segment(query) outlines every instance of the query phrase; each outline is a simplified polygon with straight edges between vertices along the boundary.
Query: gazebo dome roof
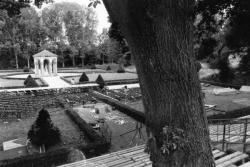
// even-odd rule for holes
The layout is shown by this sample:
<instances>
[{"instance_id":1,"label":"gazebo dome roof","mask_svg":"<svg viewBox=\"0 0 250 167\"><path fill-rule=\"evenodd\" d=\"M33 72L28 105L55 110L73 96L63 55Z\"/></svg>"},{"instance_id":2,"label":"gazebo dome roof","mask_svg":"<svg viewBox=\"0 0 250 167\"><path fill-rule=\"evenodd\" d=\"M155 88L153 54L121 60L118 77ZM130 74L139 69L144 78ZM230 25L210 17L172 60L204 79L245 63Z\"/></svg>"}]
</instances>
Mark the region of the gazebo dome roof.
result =
<instances>
[{"instance_id":1,"label":"gazebo dome roof","mask_svg":"<svg viewBox=\"0 0 250 167\"><path fill-rule=\"evenodd\" d=\"M36 57L57 57L57 55L53 53L48 51L49 50L44 50L32 56L35 58Z\"/></svg>"}]
</instances>

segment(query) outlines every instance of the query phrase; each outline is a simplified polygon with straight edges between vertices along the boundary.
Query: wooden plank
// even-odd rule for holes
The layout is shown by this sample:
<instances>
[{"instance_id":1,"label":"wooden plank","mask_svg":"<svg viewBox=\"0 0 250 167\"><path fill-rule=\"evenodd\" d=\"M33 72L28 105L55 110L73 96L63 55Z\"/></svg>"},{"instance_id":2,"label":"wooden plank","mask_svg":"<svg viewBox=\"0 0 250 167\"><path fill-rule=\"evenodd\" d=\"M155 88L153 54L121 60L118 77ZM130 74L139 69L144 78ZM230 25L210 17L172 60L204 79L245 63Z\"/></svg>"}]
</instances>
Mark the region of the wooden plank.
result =
<instances>
[{"instance_id":1,"label":"wooden plank","mask_svg":"<svg viewBox=\"0 0 250 167\"><path fill-rule=\"evenodd\" d=\"M102 159L113 156L122 155L124 153L130 152L142 149L144 149L145 145L142 145L138 146L130 148L115 152L113 152L109 154L107 154L100 156L88 159L89 160L94 161L100 159Z\"/></svg>"},{"instance_id":2,"label":"wooden plank","mask_svg":"<svg viewBox=\"0 0 250 167\"><path fill-rule=\"evenodd\" d=\"M214 155L219 152L221 151L219 150L215 149L217 150L213 150L212 153Z\"/></svg>"},{"instance_id":3,"label":"wooden plank","mask_svg":"<svg viewBox=\"0 0 250 167\"><path fill-rule=\"evenodd\" d=\"M217 160L215 160L215 164L218 165L233 158L237 156L242 154L243 153L238 151L236 152L235 152L231 154L225 156Z\"/></svg>"},{"instance_id":4,"label":"wooden plank","mask_svg":"<svg viewBox=\"0 0 250 167\"><path fill-rule=\"evenodd\" d=\"M217 165L217 167L225 167L229 165L233 165L233 164L242 160L243 160L249 156L246 154L242 154L229 160L224 162L221 164Z\"/></svg>"},{"instance_id":5,"label":"wooden plank","mask_svg":"<svg viewBox=\"0 0 250 167\"><path fill-rule=\"evenodd\" d=\"M238 167L250 167L250 161L248 162L243 164Z\"/></svg>"},{"instance_id":6,"label":"wooden plank","mask_svg":"<svg viewBox=\"0 0 250 167\"><path fill-rule=\"evenodd\" d=\"M220 152L214 155L214 157L215 159L221 156L225 155L225 152Z\"/></svg>"}]
</instances>

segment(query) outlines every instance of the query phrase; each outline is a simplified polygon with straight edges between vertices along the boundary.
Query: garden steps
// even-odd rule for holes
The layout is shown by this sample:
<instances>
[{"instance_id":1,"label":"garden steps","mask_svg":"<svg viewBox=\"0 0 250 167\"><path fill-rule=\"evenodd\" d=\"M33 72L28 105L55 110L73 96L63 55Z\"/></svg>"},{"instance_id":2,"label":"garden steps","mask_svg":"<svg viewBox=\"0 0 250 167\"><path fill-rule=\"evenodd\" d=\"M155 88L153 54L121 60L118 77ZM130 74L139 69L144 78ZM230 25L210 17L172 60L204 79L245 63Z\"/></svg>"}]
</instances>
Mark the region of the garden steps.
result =
<instances>
[{"instance_id":1,"label":"garden steps","mask_svg":"<svg viewBox=\"0 0 250 167\"><path fill-rule=\"evenodd\" d=\"M98 167L147 167L152 167L152 163L149 158L148 154L144 152L144 149L145 145L141 145L119 151L100 156L84 160L69 164L66 164L59 167L89 167L93 166ZM216 149L213 150L213 155L215 159L216 167L248 167L249 166L243 164L250 164L250 162L248 162L244 163L248 155L237 151L233 153L227 154L224 152L220 150ZM237 166L236 163L242 165L238 166Z\"/></svg>"},{"instance_id":2,"label":"garden steps","mask_svg":"<svg viewBox=\"0 0 250 167\"><path fill-rule=\"evenodd\" d=\"M71 85L61 79L59 76L55 76L53 77L41 77L49 86L51 88L57 88L68 87Z\"/></svg>"}]
</instances>

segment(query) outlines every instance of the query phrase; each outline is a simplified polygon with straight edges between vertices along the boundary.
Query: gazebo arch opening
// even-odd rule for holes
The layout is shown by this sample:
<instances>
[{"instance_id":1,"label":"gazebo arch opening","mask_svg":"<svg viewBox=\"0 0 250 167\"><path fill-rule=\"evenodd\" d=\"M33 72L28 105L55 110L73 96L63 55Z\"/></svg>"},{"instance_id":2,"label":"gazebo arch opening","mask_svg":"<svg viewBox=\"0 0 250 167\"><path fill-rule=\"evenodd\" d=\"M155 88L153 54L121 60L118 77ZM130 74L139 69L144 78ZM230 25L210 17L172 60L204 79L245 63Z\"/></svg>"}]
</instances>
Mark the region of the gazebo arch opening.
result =
<instances>
[{"instance_id":1,"label":"gazebo arch opening","mask_svg":"<svg viewBox=\"0 0 250 167\"><path fill-rule=\"evenodd\" d=\"M41 61L39 59L37 63L38 67L38 74L41 75L41 66L42 68Z\"/></svg>"},{"instance_id":2,"label":"gazebo arch opening","mask_svg":"<svg viewBox=\"0 0 250 167\"><path fill-rule=\"evenodd\" d=\"M49 67L50 63L49 65L49 60L47 59L45 59L43 65L44 63L44 68L43 66L44 70L44 73L45 75L49 75L50 73Z\"/></svg>"}]
</instances>

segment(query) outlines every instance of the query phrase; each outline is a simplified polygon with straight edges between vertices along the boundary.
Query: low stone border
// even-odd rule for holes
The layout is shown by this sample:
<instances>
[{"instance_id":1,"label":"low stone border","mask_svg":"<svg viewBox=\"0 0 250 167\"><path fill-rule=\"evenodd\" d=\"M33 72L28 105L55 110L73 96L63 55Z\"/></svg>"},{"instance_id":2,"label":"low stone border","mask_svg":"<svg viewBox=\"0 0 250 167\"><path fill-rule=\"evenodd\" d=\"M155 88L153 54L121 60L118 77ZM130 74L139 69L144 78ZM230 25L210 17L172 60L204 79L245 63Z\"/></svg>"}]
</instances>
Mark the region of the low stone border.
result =
<instances>
[{"instance_id":1,"label":"low stone border","mask_svg":"<svg viewBox=\"0 0 250 167\"><path fill-rule=\"evenodd\" d=\"M200 80L201 83L209 84L217 86L218 86L229 88L227 87L232 88L239 90L243 85L228 84L224 83L217 82L205 80Z\"/></svg>"}]
</instances>

